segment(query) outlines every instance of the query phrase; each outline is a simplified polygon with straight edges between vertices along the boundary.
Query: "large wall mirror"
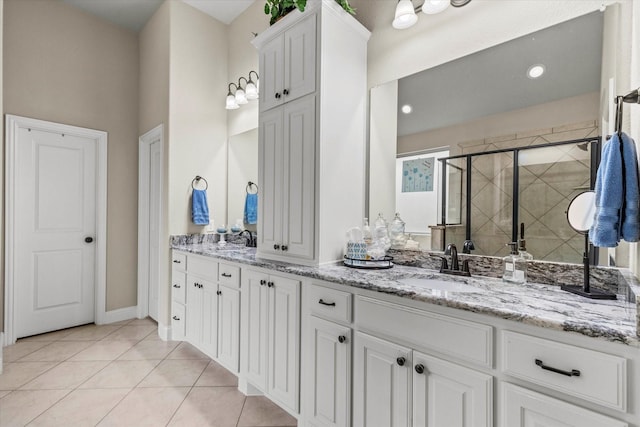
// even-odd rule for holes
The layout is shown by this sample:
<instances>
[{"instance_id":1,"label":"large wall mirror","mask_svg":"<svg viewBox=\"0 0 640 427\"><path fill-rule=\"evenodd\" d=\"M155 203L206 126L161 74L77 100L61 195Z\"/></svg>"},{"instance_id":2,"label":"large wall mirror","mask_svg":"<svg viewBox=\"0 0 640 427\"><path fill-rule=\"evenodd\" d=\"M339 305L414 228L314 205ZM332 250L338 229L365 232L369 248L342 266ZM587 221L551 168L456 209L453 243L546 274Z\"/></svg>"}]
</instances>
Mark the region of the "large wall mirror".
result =
<instances>
[{"instance_id":1,"label":"large wall mirror","mask_svg":"<svg viewBox=\"0 0 640 427\"><path fill-rule=\"evenodd\" d=\"M605 13L597 11L377 87L371 89L369 215L375 217L380 211L388 218L399 212L413 238L421 242L424 249L440 250L445 239L461 247L469 237L474 243L476 255L502 256L508 253L505 244L520 236L520 227L524 224L527 249L539 260L581 263L584 239L567 224L566 211L571 199L592 185L600 148L600 136L606 136L608 125L603 117L608 110L604 100L608 98L612 65L603 60L611 46L612 33L605 15L616 12L611 6ZM609 256L601 256L601 263L609 262Z\"/></svg>"},{"instance_id":2,"label":"large wall mirror","mask_svg":"<svg viewBox=\"0 0 640 427\"><path fill-rule=\"evenodd\" d=\"M227 220L229 227L235 224L238 220L242 223L244 216L245 203L247 191L254 193L257 191L258 179L258 131L257 128L230 137L228 143L228 157L227 168L228 172L227 205ZM256 230L256 224L244 224L244 228L254 231ZM250 181L255 186L249 186Z\"/></svg>"}]
</instances>

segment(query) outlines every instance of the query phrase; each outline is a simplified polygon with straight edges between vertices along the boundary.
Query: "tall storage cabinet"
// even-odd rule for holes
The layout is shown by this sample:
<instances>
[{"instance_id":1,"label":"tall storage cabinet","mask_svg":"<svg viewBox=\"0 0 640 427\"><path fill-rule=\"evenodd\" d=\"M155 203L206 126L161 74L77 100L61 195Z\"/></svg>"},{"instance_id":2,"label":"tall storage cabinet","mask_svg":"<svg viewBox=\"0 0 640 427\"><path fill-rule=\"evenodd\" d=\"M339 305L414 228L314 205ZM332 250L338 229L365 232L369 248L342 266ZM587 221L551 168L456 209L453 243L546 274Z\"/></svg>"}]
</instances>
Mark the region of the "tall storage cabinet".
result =
<instances>
[{"instance_id":1,"label":"tall storage cabinet","mask_svg":"<svg viewBox=\"0 0 640 427\"><path fill-rule=\"evenodd\" d=\"M252 42L259 51L261 90L259 109L259 175L261 182L259 198L257 257L314 265L335 261L342 257L346 229L361 223L364 212L367 76L366 72L368 31L333 0L310 0L304 13L296 10L256 37Z\"/></svg>"}]
</instances>

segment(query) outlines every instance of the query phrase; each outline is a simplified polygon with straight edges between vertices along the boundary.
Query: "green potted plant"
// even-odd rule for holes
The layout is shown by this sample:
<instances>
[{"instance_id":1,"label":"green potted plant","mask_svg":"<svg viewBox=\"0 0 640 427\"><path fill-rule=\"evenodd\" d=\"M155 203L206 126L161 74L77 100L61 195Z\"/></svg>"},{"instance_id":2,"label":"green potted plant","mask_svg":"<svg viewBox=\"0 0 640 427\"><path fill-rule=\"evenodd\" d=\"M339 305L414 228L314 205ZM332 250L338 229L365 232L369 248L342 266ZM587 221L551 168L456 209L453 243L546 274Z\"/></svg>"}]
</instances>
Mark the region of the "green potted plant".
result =
<instances>
[{"instance_id":1,"label":"green potted plant","mask_svg":"<svg viewBox=\"0 0 640 427\"><path fill-rule=\"evenodd\" d=\"M266 14L271 16L270 21L270 25L272 25L287 14L296 8L303 12L306 6L307 0L266 0L264 10ZM335 0L344 10L353 15L355 15L355 10L349 4L348 0Z\"/></svg>"}]
</instances>

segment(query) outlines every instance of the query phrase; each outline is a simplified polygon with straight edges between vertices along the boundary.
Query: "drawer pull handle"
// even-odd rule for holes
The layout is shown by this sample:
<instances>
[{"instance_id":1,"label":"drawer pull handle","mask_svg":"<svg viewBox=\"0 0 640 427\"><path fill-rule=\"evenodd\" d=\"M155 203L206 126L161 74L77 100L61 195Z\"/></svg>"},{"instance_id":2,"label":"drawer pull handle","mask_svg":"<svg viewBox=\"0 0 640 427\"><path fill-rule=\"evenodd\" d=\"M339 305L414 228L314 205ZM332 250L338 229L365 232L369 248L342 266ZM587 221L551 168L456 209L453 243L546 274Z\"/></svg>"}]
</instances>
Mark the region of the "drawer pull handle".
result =
<instances>
[{"instance_id":1,"label":"drawer pull handle","mask_svg":"<svg viewBox=\"0 0 640 427\"><path fill-rule=\"evenodd\" d=\"M173 263L179 264L182 262L178 260L173 260Z\"/></svg>"},{"instance_id":2,"label":"drawer pull handle","mask_svg":"<svg viewBox=\"0 0 640 427\"><path fill-rule=\"evenodd\" d=\"M181 286L177 284L174 284L173 287L175 288L179 288L177 289L181 288Z\"/></svg>"},{"instance_id":3,"label":"drawer pull handle","mask_svg":"<svg viewBox=\"0 0 640 427\"><path fill-rule=\"evenodd\" d=\"M575 369L570 370L572 371L567 371L548 366L544 365L543 361L539 359L535 359L535 364L540 367L544 370L546 370L563 375L571 377L571 376L575 376L577 377L581 375L580 371Z\"/></svg>"},{"instance_id":4,"label":"drawer pull handle","mask_svg":"<svg viewBox=\"0 0 640 427\"><path fill-rule=\"evenodd\" d=\"M228 278L232 277L232 275L227 273L223 273L220 275L226 278Z\"/></svg>"},{"instance_id":5,"label":"drawer pull handle","mask_svg":"<svg viewBox=\"0 0 640 427\"><path fill-rule=\"evenodd\" d=\"M400 366L404 366L404 365L406 361L405 357L398 357L396 360L397 364Z\"/></svg>"},{"instance_id":6,"label":"drawer pull handle","mask_svg":"<svg viewBox=\"0 0 640 427\"><path fill-rule=\"evenodd\" d=\"M318 302L319 304L327 306L336 306L336 303L334 302L328 303L326 302L322 299L321 298Z\"/></svg>"},{"instance_id":7,"label":"drawer pull handle","mask_svg":"<svg viewBox=\"0 0 640 427\"><path fill-rule=\"evenodd\" d=\"M424 365L422 364L417 364L415 367L415 369L416 373L421 374L423 374L425 369Z\"/></svg>"},{"instance_id":8,"label":"drawer pull handle","mask_svg":"<svg viewBox=\"0 0 640 427\"><path fill-rule=\"evenodd\" d=\"M346 340L346 336L342 335L341 334L338 338L339 343L344 343Z\"/></svg>"},{"instance_id":9,"label":"drawer pull handle","mask_svg":"<svg viewBox=\"0 0 640 427\"><path fill-rule=\"evenodd\" d=\"M173 320L179 321L180 319L180 318L174 315L172 318L173 318Z\"/></svg>"}]
</instances>

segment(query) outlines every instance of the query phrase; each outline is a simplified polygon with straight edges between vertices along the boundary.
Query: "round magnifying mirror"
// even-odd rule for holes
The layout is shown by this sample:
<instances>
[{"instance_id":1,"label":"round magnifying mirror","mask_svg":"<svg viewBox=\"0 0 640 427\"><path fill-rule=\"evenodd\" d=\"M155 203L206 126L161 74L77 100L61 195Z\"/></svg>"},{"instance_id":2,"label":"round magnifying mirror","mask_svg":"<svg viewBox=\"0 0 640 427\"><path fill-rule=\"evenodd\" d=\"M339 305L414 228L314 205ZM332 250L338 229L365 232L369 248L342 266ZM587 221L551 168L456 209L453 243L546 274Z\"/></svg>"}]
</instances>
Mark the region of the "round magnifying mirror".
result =
<instances>
[{"instance_id":1,"label":"round magnifying mirror","mask_svg":"<svg viewBox=\"0 0 640 427\"><path fill-rule=\"evenodd\" d=\"M583 234L587 233L593 223L596 209L595 202L595 191L587 191L577 195L569 204L567 212L567 219L570 226L576 231Z\"/></svg>"}]
</instances>

